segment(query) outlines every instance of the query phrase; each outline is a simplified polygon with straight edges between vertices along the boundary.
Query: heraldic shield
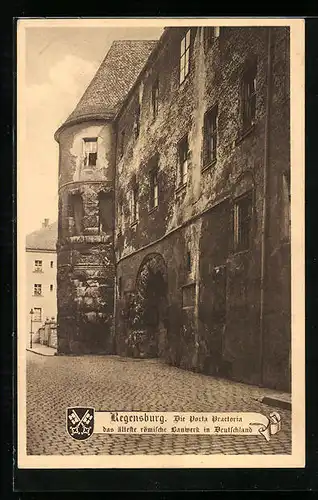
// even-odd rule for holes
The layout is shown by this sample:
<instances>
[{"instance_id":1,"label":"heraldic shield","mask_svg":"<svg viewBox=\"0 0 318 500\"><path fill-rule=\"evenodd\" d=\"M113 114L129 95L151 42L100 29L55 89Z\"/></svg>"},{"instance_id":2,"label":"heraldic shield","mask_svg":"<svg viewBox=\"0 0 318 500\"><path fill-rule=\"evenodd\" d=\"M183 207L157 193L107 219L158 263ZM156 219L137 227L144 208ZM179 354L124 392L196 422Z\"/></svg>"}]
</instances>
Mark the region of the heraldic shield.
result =
<instances>
[{"instance_id":1,"label":"heraldic shield","mask_svg":"<svg viewBox=\"0 0 318 500\"><path fill-rule=\"evenodd\" d=\"M73 407L71 408L67 408L67 431L71 437L77 440L84 440L89 438L93 434L94 426L94 408L80 407Z\"/></svg>"}]
</instances>

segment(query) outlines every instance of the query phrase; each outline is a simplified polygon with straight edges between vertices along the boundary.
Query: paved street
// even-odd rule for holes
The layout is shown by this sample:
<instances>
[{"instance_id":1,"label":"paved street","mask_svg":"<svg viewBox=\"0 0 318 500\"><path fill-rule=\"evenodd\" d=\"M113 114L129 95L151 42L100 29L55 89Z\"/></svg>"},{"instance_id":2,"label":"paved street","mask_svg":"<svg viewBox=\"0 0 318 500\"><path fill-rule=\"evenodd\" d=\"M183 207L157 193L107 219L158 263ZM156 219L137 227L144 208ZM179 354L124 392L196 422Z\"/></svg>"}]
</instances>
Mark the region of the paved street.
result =
<instances>
[{"instance_id":1,"label":"paved street","mask_svg":"<svg viewBox=\"0 0 318 500\"><path fill-rule=\"evenodd\" d=\"M137 360L112 356L89 356L79 357L45 356L27 351L27 453L32 455L77 454L85 455L100 454L118 455L123 454L274 454L291 453L291 412L262 404L257 399L267 394L266 390L186 371L166 365L157 360ZM68 406L92 406L95 410L176 411L210 412L227 411L251 411L260 412L268 416L271 411L278 411L282 418L282 430L268 442L261 436L245 436L155 435L120 435L94 434L86 442L74 441L67 433L65 414Z\"/></svg>"}]
</instances>

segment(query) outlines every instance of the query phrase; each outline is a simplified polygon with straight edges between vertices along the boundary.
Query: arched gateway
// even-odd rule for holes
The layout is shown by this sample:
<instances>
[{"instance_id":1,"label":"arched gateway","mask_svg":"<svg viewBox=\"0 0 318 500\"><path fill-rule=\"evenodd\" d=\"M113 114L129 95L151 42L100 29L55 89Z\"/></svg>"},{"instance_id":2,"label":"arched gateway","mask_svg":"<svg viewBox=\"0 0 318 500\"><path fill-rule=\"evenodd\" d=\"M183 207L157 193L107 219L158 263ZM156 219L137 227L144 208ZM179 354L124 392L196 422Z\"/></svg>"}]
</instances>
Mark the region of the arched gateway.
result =
<instances>
[{"instance_id":1,"label":"arched gateway","mask_svg":"<svg viewBox=\"0 0 318 500\"><path fill-rule=\"evenodd\" d=\"M157 253L147 254L140 266L137 274L135 292L136 306L139 312L139 327L144 337L143 347L144 355L158 357L164 352L167 333L168 293L167 268L163 257Z\"/></svg>"}]
</instances>

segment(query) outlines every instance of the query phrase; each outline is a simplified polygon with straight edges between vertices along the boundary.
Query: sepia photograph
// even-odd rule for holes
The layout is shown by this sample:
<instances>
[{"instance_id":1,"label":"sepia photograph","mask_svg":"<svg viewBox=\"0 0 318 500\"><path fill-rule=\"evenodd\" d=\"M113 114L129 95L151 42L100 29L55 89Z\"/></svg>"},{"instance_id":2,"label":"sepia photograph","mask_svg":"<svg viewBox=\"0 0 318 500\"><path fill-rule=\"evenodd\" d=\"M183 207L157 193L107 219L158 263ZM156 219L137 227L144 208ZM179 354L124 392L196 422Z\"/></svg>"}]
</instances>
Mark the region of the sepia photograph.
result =
<instances>
[{"instance_id":1,"label":"sepia photograph","mask_svg":"<svg viewBox=\"0 0 318 500\"><path fill-rule=\"evenodd\" d=\"M194 19L21 19L17 26L17 93L18 329L18 468L226 467L305 467L304 253L304 21L300 19Z\"/></svg>"}]
</instances>

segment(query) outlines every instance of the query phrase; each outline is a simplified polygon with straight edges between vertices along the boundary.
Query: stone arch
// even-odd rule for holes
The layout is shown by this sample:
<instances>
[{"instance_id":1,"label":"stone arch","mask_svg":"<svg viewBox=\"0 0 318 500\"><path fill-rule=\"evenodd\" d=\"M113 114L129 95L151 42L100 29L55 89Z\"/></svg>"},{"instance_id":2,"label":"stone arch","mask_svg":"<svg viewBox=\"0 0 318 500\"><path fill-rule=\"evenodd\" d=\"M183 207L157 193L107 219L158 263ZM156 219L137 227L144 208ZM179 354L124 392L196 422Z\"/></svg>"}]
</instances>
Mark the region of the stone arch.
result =
<instances>
[{"instance_id":1,"label":"stone arch","mask_svg":"<svg viewBox=\"0 0 318 500\"><path fill-rule=\"evenodd\" d=\"M70 190L68 194L67 200L67 204L68 216L73 219L73 226L74 230L73 232L77 235L82 235L84 227L83 222L84 214L85 216L83 197L81 190Z\"/></svg>"},{"instance_id":2,"label":"stone arch","mask_svg":"<svg viewBox=\"0 0 318 500\"><path fill-rule=\"evenodd\" d=\"M157 356L163 355L165 348L168 326L167 317L168 319L168 276L166 264L161 254L157 253L151 253L144 258L137 273L135 290L136 294L136 298L141 311L141 327L146 333L148 339L152 346L152 355Z\"/></svg>"},{"instance_id":3,"label":"stone arch","mask_svg":"<svg viewBox=\"0 0 318 500\"><path fill-rule=\"evenodd\" d=\"M161 254L157 253L151 253L146 256L142 261L137 273L136 282L136 291L139 293L143 293L144 291L146 277L149 279L150 276L158 274L158 273L162 276L164 284L167 286L167 267L164 259ZM164 293L164 290L161 291Z\"/></svg>"}]
</instances>

